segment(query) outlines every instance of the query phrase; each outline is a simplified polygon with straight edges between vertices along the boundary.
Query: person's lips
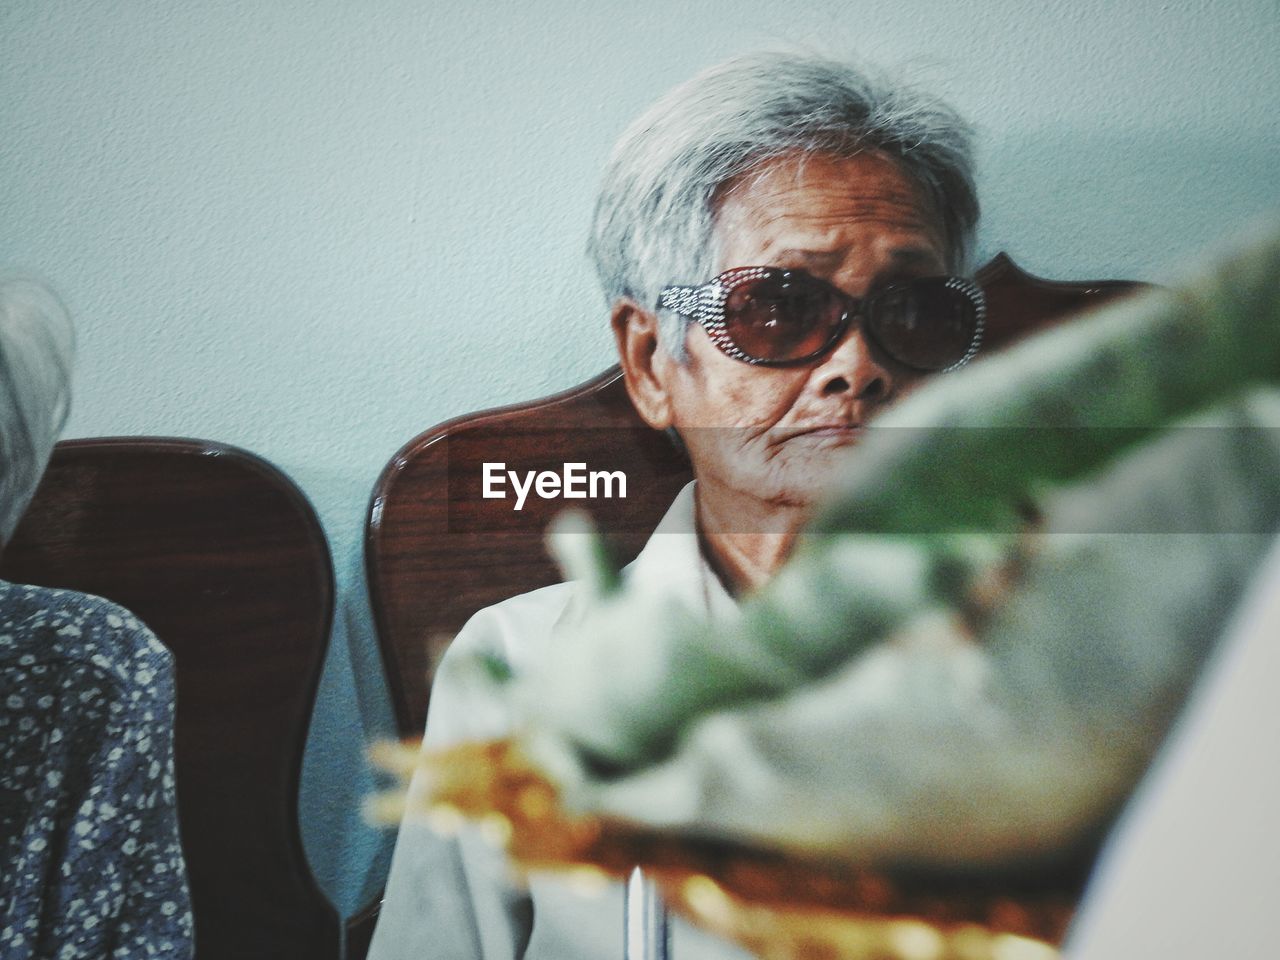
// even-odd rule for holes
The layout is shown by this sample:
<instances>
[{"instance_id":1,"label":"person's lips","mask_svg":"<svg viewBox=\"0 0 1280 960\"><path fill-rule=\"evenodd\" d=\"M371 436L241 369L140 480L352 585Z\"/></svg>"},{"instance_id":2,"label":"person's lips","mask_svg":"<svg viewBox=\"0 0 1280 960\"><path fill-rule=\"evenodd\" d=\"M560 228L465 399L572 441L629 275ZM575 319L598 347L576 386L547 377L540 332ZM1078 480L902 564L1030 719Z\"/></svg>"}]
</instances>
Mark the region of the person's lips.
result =
<instances>
[{"instance_id":1,"label":"person's lips","mask_svg":"<svg viewBox=\"0 0 1280 960\"><path fill-rule=\"evenodd\" d=\"M861 424L845 423L830 423L810 426L791 431L784 439L789 440L802 439L816 442L820 441L835 444L844 444L856 442L861 437L864 428Z\"/></svg>"}]
</instances>

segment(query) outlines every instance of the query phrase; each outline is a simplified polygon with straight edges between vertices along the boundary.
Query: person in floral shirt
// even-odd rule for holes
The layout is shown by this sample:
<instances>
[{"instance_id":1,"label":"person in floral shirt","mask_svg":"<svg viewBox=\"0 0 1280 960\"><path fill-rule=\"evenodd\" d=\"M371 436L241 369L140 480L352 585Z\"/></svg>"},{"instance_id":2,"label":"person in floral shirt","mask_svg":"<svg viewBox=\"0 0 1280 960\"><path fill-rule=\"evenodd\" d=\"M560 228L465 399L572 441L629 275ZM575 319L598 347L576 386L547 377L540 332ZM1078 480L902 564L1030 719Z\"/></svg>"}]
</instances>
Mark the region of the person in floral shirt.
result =
<instances>
[{"instance_id":1,"label":"person in floral shirt","mask_svg":"<svg viewBox=\"0 0 1280 960\"><path fill-rule=\"evenodd\" d=\"M172 655L132 613L106 600L74 592L0 582L0 955L8 960L97 958L192 957L194 941L187 877L179 839L173 766L174 673ZM45 287L28 279L0 276L0 551L30 500L67 413L72 335L65 311Z\"/></svg>"}]
</instances>

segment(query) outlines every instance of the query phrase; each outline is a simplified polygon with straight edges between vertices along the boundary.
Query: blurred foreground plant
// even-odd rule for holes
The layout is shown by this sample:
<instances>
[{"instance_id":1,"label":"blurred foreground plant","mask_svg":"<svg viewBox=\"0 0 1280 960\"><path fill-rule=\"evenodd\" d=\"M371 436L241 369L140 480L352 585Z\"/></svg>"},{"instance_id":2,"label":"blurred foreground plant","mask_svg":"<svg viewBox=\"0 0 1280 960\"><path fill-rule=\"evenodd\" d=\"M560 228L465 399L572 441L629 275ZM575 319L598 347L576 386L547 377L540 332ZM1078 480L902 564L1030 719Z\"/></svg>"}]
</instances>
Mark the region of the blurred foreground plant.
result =
<instances>
[{"instance_id":1,"label":"blurred foreground plant","mask_svg":"<svg viewBox=\"0 0 1280 960\"><path fill-rule=\"evenodd\" d=\"M729 623L708 624L698 613L620 582L591 536L569 529L553 534L553 550L591 597L588 615L527 673L489 681L484 695L502 699L519 719L514 741L463 747L427 760L435 809L488 818L490 829L527 866L586 864L616 874L639 862L692 914L768 956L1030 957L1063 934L1078 886L1053 882L1092 849L1151 761L1280 528L1280 239L1275 230L1181 286L1136 298L1031 339L920 390L878 419L784 570Z\"/></svg>"}]
</instances>

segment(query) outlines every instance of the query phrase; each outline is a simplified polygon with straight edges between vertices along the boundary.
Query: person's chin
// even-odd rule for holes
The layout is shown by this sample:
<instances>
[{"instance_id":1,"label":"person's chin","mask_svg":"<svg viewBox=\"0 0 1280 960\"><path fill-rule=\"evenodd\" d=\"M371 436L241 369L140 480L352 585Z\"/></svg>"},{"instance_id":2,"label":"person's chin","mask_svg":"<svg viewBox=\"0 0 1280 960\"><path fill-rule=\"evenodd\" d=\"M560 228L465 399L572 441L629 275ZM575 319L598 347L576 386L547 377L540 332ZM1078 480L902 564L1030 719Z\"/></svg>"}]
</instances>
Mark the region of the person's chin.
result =
<instances>
[{"instance_id":1,"label":"person's chin","mask_svg":"<svg viewBox=\"0 0 1280 960\"><path fill-rule=\"evenodd\" d=\"M808 432L794 437L787 442L785 454L788 474L802 478L799 484L806 489L820 489L830 482L832 474L839 471L841 463L847 459L850 450L859 444L865 434L861 428L834 428Z\"/></svg>"},{"instance_id":2,"label":"person's chin","mask_svg":"<svg viewBox=\"0 0 1280 960\"><path fill-rule=\"evenodd\" d=\"M816 442L804 449L803 455L790 458L786 467L774 477L774 501L780 505L808 509L822 500L832 489L848 458L848 450L854 444L845 442L827 443Z\"/></svg>"}]
</instances>

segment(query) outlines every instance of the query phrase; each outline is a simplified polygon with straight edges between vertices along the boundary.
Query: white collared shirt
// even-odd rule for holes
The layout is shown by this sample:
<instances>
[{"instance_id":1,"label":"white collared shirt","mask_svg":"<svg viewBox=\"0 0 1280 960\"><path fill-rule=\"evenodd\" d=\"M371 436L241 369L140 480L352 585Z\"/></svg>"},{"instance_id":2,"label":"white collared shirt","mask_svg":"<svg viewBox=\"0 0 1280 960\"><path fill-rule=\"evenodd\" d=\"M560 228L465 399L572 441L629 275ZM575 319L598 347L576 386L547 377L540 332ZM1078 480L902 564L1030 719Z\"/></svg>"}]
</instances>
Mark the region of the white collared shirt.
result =
<instances>
[{"instance_id":1,"label":"white collared shirt","mask_svg":"<svg viewBox=\"0 0 1280 960\"><path fill-rule=\"evenodd\" d=\"M505 856L469 827L452 838L443 838L422 822L409 818L401 825L379 920L369 952L369 960L518 960L605 960L623 955L623 885L618 882L600 890L582 891L552 875L534 876L527 890L511 880ZM483 695L468 681L470 660L479 654L505 662L517 675L536 660L555 636L584 612L578 583L561 583L527 593L477 612L460 631L440 664L432 690L424 741L425 749L440 749L463 741L500 738L511 733L512 717L506 703ZM717 620L735 614L737 606L701 553L695 525L695 488L692 482L681 491L638 556L624 571L625 577ZM673 955L681 960L746 960L749 954L677 919L673 919ZM410 793L423 789L417 780Z\"/></svg>"}]
</instances>

